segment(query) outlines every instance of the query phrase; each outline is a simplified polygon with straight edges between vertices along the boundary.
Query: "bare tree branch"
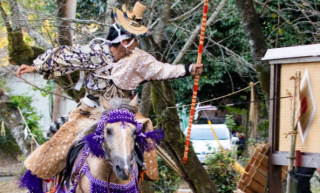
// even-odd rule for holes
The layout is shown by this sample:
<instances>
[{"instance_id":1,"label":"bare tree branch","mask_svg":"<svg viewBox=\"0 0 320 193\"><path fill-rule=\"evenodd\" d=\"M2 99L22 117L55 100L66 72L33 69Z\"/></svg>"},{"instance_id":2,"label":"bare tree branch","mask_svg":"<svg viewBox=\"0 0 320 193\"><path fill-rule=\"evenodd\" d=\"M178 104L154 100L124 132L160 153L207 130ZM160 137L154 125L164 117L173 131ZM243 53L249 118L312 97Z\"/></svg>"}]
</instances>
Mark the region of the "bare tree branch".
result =
<instances>
[{"instance_id":1,"label":"bare tree branch","mask_svg":"<svg viewBox=\"0 0 320 193\"><path fill-rule=\"evenodd\" d=\"M160 18L159 22L157 26L154 34L153 34L155 42L157 43L159 47L161 47L161 43L163 35L164 29L168 23L169 21L171 7L173 3L173 0L166 0L164 4L163 11L162 9L162 14Z\"/></svg>"},{"instance_id":2,"label":"bare tree branch","mask_svg":"<svg viewBox=\"0 0 320 193\"><path fill-rule=\"evenodd\" d=\"M9 19L6 13L5 12L5 11L2 6L2 2L0 0L0 9L1 15L3 19L8 32L12 31L12 30Z\"/></svg>"},{"instance_id":3,"label":"bare tree branch","mask_svg":"<svg viewBox=\"0 0 320 193\"><path fill-rule=\"evenodd\" d=\"M103 26L109 27L113 24L112 23L110 24L106 24L93 20L86 20L78 19L62 18L58 18L62 20L76 23L87 24L89 25L94 23L95 24ZM108 31L110 30L106 31L106 34Z\"/></svg>"},{"instance_id":4,"label":"bare tree branch","mask_svg":"<svg viewBox=\"0 0 320 193\"><path fill-rule=\"evenodd\" d=\"M115 8L115 6L117 2L117 0L108 0L107 3L106 15L105 20L105 24L107 24L111 26L113 23L111 16L112 10L114 6ZM105 30L104 28L105 33L108 33L109 31L109 26L105 26Z\"/></svg>"},{"instance_id":5,"label":"bare tree branch","mask_svg":"<svg viewBox=\"0 0 320 193\"><path fill-rule=\"evenodd\" d=\"M24 81L26 83L41 91L52 94L60 96L70 100L74 100L75 101L74 99L61 95L57 94L53 92L47 91L37 86L22 78L18 78ZM1 67L5 69L14 76L17 77L18 77L16 74L9 69L4 66L0 66Z\"/></svg>"},{"instance_id":6,"label":"bare tree branch","mask_svg":"<svg viewBox=\"0 0 320 193\"><path fill-rule=\"evenodd\" d=\"M204 2L203 0L201 3L200 3L195 7L187 12L186 12L183 14L175 18L169 19L169 22L173 22L181 19L182 18L187 17L191 14L195 12L194 11L198 9Z\"/></svg>"},{"instance_id":7,"label":"bare tree branch","mask_svg":"<svg viewBox=\"0 0 320 193\"><path fill-rule=\"evenodd\" d=\"M31 25L27 17L23 12L23 11L22 7L18 4L18 10L21 17L21 23L20 23L27 31L29 35L36 43L37 44L41 47L45 49L52 47L53 46L49 43L47 41L44 37L37 32L35 30Z\"/></svg>"},{"instance_id":8,"label":"bare tree branch","mask_svg":"<svg viewBox=\"0 0 320 193\"><path fill-rule=\"evenodd\" d=\"M185 44L174 61L173 64L177 64L181 61L185 54L186 50L188 50L191 46L192 44L196 39L199 33L201 28L201 24L196 27L196 28L192 33L189 38L186 42ZM227 1L228 0L222 0L218 6L216 10L210 17L207 21L207 22L206 26L210 26L222 10L225 5Z\"/></svg>"},{"instance_id":9,"label":"bare tree branch","mask_svg":"<svg viewBox=\"0 0 320 193\"><path fill-rule=\"evenodd\" d=\"M150 14L147 26L150 30L151 28L151 26L154 13L154 5L156 0L152 0L151 7L150 5L151 9Z\"/></svg>"},{"instance_id":10,"label":"bare tree branch","mask_svg":"<svg viewBox=\"0 0 320 193\"><path fill-rule=\"evenodd\" d=\"M219 47L225 50L227 54L231 56L236 58L238 62L242 63L244 65L238 67L240 67L246 68L247 67L254 71L257 71L253 68L253 64L252 64L247 61L242 57L237 54L228 48L222 45L218 42L215 41L208 37L205 37L205 39ZM192 32L186 29L179 27L180 28L179 29L189 33L193 33ZM185 50L185 54L187 51L189 50ZM176 25L172 24L173 25L177 27ZM197 36L200 37L200 34Z\"/></svg>"},{"instance_id":11,"label":"bare tree branch","mask_svg":"<svg viewBox=\"0 0 320 193\"><path fill-rule=\"evenodd\" d=\"M12 16L11 17L12 23L11 21L12 30L15 31L20 31L21 29L21 22L20 24L21 18L19 13L18 4L16 0L10 0L9 3L11 14Z\"/></svg>"}]
</instances>

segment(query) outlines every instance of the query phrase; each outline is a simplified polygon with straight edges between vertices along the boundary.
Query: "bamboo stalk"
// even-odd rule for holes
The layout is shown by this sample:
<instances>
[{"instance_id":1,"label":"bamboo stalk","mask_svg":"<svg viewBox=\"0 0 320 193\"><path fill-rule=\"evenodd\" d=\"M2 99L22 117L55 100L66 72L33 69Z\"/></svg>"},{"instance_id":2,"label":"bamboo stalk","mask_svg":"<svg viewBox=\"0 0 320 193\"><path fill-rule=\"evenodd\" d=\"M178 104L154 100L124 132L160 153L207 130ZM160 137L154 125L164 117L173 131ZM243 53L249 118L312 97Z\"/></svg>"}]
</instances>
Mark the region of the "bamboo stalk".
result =
<instances>
[{"instance_id":1,"label":"bamboo stalk","mask_svg":"<svg viewBox=\"0 0 320 193\"><path fill-rule=\"evenodd\" d=\"M288 167L287 182L286 193L291 193L292 191L292 185L293 183L290 174L293 170L293 166L295 157L296 137L297 128L295 124L295 120L296 104L297 86L297 81L300 81L301 72L299 72L299 75L295 74L294 81L294 91L293 98L292 117L292 124L291 141L290 150L288 159L289 159ZM300 89L299 87L298 89Z\"/></svg>"}]
</instances>

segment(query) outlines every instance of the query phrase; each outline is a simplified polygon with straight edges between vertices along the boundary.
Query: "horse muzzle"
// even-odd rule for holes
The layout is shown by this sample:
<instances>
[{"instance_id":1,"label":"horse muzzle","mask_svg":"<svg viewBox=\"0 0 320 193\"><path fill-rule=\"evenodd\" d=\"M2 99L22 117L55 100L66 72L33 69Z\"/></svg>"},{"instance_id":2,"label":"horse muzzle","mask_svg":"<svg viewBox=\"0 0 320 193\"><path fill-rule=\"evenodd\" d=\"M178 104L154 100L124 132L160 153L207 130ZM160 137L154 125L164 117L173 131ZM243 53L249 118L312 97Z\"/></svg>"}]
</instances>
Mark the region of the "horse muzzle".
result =
<instances>
[{"instance_id":1,"label":"horse muzzle","mask_svg":"<svg viewBox=\"0 0 320 193\"><path fill-rule=\"evenodd\" d=\"M120 164L122 165L115 165L115 171L118 178L123 181L126 180L128 180L130 176L132 173L132 167L131 163L130 165L124 165Z\"/></svg>"}]
</instances>

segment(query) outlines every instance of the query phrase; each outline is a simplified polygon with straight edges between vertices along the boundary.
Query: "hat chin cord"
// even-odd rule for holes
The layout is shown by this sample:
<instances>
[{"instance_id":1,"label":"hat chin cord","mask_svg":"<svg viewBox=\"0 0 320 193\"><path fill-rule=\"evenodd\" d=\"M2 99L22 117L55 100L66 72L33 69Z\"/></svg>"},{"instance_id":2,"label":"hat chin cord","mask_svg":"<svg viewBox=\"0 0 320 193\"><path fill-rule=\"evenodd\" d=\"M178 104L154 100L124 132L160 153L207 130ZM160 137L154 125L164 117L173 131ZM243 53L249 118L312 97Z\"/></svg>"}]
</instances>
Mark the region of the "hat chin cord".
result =
<instances>
[{"instance_id":1,"label":"hat chin cord","mask_svg":"<svg viewBox=\"0 0 320 193\"><path fill-rule=\"evenodd\" d=\"M118 33L118 37L120 37L120 43L123 44L121 45L125 47L127 55L129 50L130 51L132 52L135 50L131 50L127 48L130 46L131 46L135 39L136 38L132 38L132 39L129 44L125 45L122 43L122 40L130 39L131 37L127 35L126 36L130 37L128 38L123 38L122 34L121 36L121 31L116 24L116 21L113 25L115 29L116 29Z\"/></svg>"},{"instance_id":2,"label":"hat chin cord","mask_svg":"<svg viewBox=\"0 0 320 193\"><path fill-rule=\"evenodd\" d=\"M121 42L124 40L127 40L133 38L127 34L121 35L121 31L116 24L115 22L113 25L115 29L116 29L118 33L118 37L111 41L104 38L97 37L90 41L90 44L93 44L95 40L101 40L105 43L111 43L109 44L118 43L120 42L125 48L126 50L127 55L129 50L130 51L132 52L136 49L131 50L127 48L130 46L131 46L135 39L135 38L132 39L129 44L125 45Z\"/></svg>"}]
</instances>

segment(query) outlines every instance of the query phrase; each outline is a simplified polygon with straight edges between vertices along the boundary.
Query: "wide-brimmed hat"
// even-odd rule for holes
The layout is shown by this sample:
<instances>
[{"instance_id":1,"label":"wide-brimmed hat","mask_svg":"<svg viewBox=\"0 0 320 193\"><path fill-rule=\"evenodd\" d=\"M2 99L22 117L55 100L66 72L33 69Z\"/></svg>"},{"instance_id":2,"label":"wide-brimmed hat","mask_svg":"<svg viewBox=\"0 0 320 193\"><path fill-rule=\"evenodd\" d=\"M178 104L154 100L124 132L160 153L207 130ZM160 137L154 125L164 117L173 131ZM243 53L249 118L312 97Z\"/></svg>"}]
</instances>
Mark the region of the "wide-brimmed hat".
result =
<instances>
[{"instance_id":1,"label":"wide-brimmed hat","mask_svg":"<svg viewBox=\"0 0 320 193\"><path fill-rule=\"evenodd\" d=\"M129 19L136 20L136 19L140 19L140 20L142 19L142 15L145 10L147 7L142 4L138 1L139 2L136 2L133 8L129 11L126 6L126 4L123 4L122 9L123 12L127 12L126 13Z\"/></svg>"},{"instance_id":2,"label":"wide-brimmed hat","mask_svg":"<svg viewBox=\"0 0 320 193\"><path fill-rule=\"evenodd\" d=\"M121 28L121 30L130 35L133 37L143 37L148 36L149 32L148 28L140 24L137 20L141 20L142 19L142 15L146 8L146 6L145 6L139 2L136 2L133 8L134 9L128 10L125 4L122 6L122 10L120 10L114 7L113 9L112 18L116 21L117 25Z\"/></svg>"}]
</instances>

